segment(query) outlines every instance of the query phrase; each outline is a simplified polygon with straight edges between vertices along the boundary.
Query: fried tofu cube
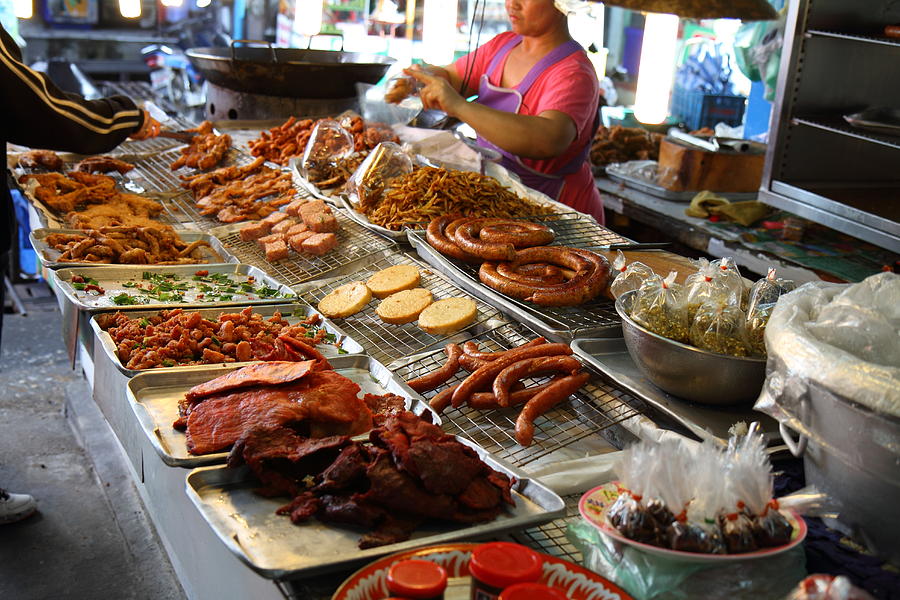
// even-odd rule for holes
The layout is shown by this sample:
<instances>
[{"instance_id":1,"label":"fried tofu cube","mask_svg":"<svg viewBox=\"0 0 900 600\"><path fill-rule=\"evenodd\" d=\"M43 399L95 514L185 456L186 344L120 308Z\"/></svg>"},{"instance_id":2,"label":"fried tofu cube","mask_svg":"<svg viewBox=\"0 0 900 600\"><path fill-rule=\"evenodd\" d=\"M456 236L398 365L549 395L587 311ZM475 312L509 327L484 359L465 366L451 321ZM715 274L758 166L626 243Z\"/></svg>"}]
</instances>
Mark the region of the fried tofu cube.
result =
<instances>
[{"instance_id":1,"label":"fried tofu cube","mask_svg":"<svg viewBox=\"0 0 900 600\"><path fill-rule=\"evenodd\" d=\"M316 233L302 242L302 247L304 251L317 256L323 255L333 249L337 246L337 238L334 233Z\"/></svg>"}]
</instances>

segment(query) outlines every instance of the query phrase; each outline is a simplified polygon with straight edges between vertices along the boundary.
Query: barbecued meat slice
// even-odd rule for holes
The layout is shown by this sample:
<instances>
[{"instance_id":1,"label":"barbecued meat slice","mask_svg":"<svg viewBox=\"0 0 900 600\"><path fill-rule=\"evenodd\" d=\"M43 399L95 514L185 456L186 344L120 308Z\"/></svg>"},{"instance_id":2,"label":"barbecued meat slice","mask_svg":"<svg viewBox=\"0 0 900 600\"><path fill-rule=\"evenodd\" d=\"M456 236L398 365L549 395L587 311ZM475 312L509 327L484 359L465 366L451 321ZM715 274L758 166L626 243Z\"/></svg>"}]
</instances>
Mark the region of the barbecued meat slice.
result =
<instances>
[{"instance_id":1,"label":"barbecued meat slice","mask_svg":"<svg viewBox=\"0 0 900 600\"><path fill-rule=\"evenodd\" d=\"M369 464L369 456L362 446L355 444L343 449L338 457L320 476L320 481L315 488L315 492L332 492L348 490L357 484L365 481L366 470Z\"/></svg>"},{"instance_id":2,"label":"barbecued meat slice","mask_svg":"<svg viewBox=\"0 0 900 600\"><path fill-rule=\"evenodd\" d=\"M397 513L410 516L415 515L437 518L446 518L455 512L457 504L453 498L447 495L430 493L417 483L413 477L398 470L387 452L381 452L367 470L367 474L370 484L370 490L365 494L365 498Z\"/></svg>"},{"instance_id":3,"label":"barbecued meat slice","mask_svg":"<svg viewBox=\"0 0 900 600\"><path fill-rule=\"evenodd\" d=\"M73 171L77 172L100 173L105 173L115 171L123 174L133 169L134 165L124 161L108 156L92 156L84 159L74 165Z\"/></svg>"},{"instance_id":4,"label":"barbecued meat slice","mask_svg":"<svg viewBox=\"0 0 900 600\"><path fill-rule=\"evenodd\" d=\"M406 410L406 398L395 394L389 393L382 395L371 394L367 393L363 398L364 401L376 418L376 425L383 425L387 416L394 416Z\"/></svg>"},{"instance_id":5,"label":"barbecued meat slice","mask_svg":"<svg viewBox=\"0 0 900 600\"><path fill-rule=\"evenodd\" d=\"M365 549L402 542L408 540L414 531L423 521L423 519L409 518L402 518L395 515L387 514L376 529L363 535L358 542L358 548Z\"/></svg>"},{"instance_id":6,"label":"barbecued meat slice","mask_svg":"<svg viewBox=\"0 0 900 600\"><path fill-rule=\"evenodd\" d=\"M233 467L245 463L263 485L256 491L262 495L269 496L283 495L296 496L302 489L301 481L309 475L318 473L334 461L340 450L349 443L349 438L345 436L335 436L318 439L310 439L300 436L294 431L286 427L254 428L237 440L228 460L228 464Z\"/></svg>"},{"instance_id":7,"label":"barbecued meat slice","mask_svg":"<svg viewBox=\"0 0 900 600\"><path fill-rule=\"evenodd\" d=\"M471 509L478 510L483 510L498 507L501 503L501 494L500 490L484 477L479 477L471 480L469 484L465 489L458 497L461 504Z\"/></svg>"},{"instance_id":8,"label":"barbecued meat slice","mask_svg":"<svg viewBox=\"0 0 900 600\"><path fill-rule=\"evenodd\" d=\"M408 452L409 460L403 465L405 470L418 477L428 491L437 494L457 495L465 491L473 479L484 472L484 465L474 451L453 439L441 441L421 438L411 444Z\"/></svg>"},{"instance_id":9,"label":"barbecued meat slice","mask_svg":"<svg viewBox=\"0 0 900 600\"><path fill-rule=\"evenodd\" d=\"M277 361L256 364L247 366L193 387L185 395L187 400L195 402L207 397L225 392L248 387L285 384L295 381L307 375L315 365L315 361L303 361L297 362Z\"/></svg>"},{"instance_id":10,"label":"barbecued meat slice","mask_svg":"<svg viewBox=\"0 0 900 600\"><path fill-rule=\"evenodd\" d=\"M368 501L363 495L357 494L350 495L324 495L320 496L321 508L317 515L320 520L365 528L372 528L386 517L386 513L384 509Z\"/></svg>"},{"instance_id":11,"label":"barbecued meat slice","mask_svg":"<svg viewBox=\"0 0 900 600\"><path fill-rule=\"evenodd\" d=\"M241 390L220 396L209 397L192 408L188 417L186 432L188 451L196 455L225 450L246 432L258 427L269 428L280 425L303 425L314 438L336 435L356 435L372 428L372 415L365 403L357 397L360 387L351 380L333 371L318 371L309 373L298 381L284 385Z\"/></svg>"},{"instance_id":12,"label":"barbecued meat slice","mask_svg":"<svg viewBox=\"0 0 900 600\"><path fill-rule=\"evenodd\" d=\"M289 503L276 510L276 514L283 515L289 515L291 520L295 525L303 522L314 516L321 507L321 503L318 497L312 492L303 492L298 495Z\"/></svg>"}]
</instances>

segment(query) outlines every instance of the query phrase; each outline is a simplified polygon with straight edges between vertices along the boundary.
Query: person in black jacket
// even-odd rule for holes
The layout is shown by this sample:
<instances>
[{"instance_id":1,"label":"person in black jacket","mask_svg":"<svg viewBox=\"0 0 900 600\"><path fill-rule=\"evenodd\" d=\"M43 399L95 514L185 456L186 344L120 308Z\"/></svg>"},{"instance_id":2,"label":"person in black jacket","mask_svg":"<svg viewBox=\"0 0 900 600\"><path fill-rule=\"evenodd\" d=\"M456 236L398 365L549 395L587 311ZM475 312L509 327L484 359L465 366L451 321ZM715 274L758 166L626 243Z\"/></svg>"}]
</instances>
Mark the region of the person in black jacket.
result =
<instances>
[{"instance_id":1,"label":"person in black jacket","mask_svg":"<svg viewBox=\"0 0 900 600\"><path fill-rule=\"evenodd\" d=\"M44 74L34 71L22 63L20 50L8 32L0 24L0 134L0 144L4 149L5 160L7 142L35 148L93 154L107 152L128 138L145 139L159 133L159 123L127 97L117 96L89 101L78 95L63 92ZM16 236L16 228L9 186L8 174L4 172L0 186L0 334L2 330L6 269L9 264L9 253ZM36 506L33 498L26 494L11 494L0 488L0 524L17 521L35 512Z\"/></svg>"}]
</instances>

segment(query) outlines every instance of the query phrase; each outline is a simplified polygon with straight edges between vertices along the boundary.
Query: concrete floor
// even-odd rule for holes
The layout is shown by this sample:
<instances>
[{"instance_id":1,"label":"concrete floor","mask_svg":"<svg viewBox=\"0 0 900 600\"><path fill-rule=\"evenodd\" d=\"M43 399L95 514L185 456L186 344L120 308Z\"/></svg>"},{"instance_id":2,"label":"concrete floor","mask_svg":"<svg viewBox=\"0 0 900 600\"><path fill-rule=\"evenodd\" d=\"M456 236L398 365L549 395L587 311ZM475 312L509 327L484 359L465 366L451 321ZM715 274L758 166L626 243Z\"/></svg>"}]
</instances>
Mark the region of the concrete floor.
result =
<instances>
[{"instance_id":1,"label":"concrete floor","mask_svg":"<svg viewBox=\"0 0 900 600\"><path fill-rule=\"evenodd\" d=\"M123 454L91 397L91 390L79 370L73 371L63 344L57 303L44 284L16 286L29 314L4 314L0 373L0 485L10 491L31 494L38 500L39 513L21 522L0 526L0 599L33 600L53 598L138 600L143 599L177 600L185 597L131 480Z\"/></svg>"}]
</instances>

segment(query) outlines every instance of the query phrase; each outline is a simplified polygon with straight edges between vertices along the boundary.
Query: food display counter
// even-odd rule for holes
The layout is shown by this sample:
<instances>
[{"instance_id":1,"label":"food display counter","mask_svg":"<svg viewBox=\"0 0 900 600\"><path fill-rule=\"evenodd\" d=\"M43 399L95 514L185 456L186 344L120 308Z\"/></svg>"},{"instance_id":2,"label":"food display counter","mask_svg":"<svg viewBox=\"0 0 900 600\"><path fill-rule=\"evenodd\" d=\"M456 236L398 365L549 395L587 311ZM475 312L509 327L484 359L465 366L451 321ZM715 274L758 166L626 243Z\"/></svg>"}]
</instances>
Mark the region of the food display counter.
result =
<instances>
[{"instance_id":1,"label":"food display counter","mask_svg":"<svg viewBox=\"0 0 900 600\"><path fill-rule=\"evenodd\" d=\"M608 470L610 453L643 437L661 436L666 427L696 439L724 445L733 422L761 420L746 404L719 410L690 405L648 384L622 347L621 319L610 296L594 294L569 306L541 305L480 281L479 268L441 253L422 222L407 227L406 238L382 236L363 219L350 218L350 204L316 200L295 180L279 191L282 206L211 204L218 187L253 181L254 173L229 184L227 169L259 168L245 143L223 151L219 165L223 178L196 199L183 183L205 175L192 167L170 168L170 164L190 154L189 147L132 142L113 153L134 167L112 179L119 194L138 194L159 203L154 217L182 234L187 246L176 253L177 266L99 265L137 251L151 256L157 249L138 225L118 224L96 233L52 231L72 218L23 178L23 188L31 202L35 245L66 318L65 334L93 387L93 397L128 458L131 474L188 598L328 598L353 570L391 552L410 551L421 545L450 544L457 552L472 551L463 541L501 539L514 541L553 557L562 571L583 559L566 530L581 519L579 500L596 482L584 472L584 463ZM254 494L256 485L245 445L229 454L230 442L197 456L201 430L190 428L197 404L187 408L182 399L206 385L260 373L263 390L296 385L308 371L277 380L273 365L292 364L290 372L319 369L326 359L335 375L375 399L395 398L442 427L441 443L461 443L505 484L514 503L491 519L430 524L404 538L357 549L358 530L317 521L295 525L275 511L283 502ZM596 275L602 265L605 289L613 254L600 246L630 242L587 217L536 196L523 201L540 212L528 221L552 233L553 246L595 249L596 253L567 255L573 271L542 265L555 284ZM550 381L534 362L529 382L560 394L538 412L524 417L532 398L546 398L537 387L523 400L525 409L497 407L503 392L512 397L526 391L499 383L501 368L493 372L493 397L470 380L493 360L519 364L519 347L545 349L533 352L568 373ZM428 324L416 314L385 318L384 301L413 287L434 304L456 302ZM688 260L663 252L626 252L629 260L645 259L658 274L681 269L683 280ZM297 175L290 166L266 163L273 186ZM414 273L414 282L377 287L373 282L387 273ZM360 435L337 446L378 454ZM47 186L42 169L19 169L18 175ZM201 247L219 254L199 264L190 252ZM778 423L763 418L762 429L771 440ZM607 581L609 597L630 597ZM78 157L64 157L62 171L68 174ZM507 217L498 233L519 229ZM584 581L603 579L577 566ZM169 425L184 418L187 435ZM194 352L172 354L180 342ZM556 484L548 487L541 480L550 472ZM257 336L251 345L239 329ZM115 291L113 302L96 300ZM468 374L462 356L475 365ZM253 211L238 219L233 211ZM172 318L186 316L172 329Z\"/></svg>"}]
</instances>

